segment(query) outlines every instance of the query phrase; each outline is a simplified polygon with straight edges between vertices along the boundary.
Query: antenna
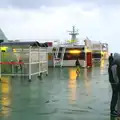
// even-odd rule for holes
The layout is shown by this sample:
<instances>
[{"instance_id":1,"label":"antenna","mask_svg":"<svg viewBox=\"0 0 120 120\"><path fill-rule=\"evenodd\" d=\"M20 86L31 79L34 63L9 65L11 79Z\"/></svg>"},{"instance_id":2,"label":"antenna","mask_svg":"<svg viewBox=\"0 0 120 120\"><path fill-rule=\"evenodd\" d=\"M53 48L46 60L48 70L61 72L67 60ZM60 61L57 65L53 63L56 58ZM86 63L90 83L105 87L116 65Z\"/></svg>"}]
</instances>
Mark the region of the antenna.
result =
<instances>
[{"instance_id":1,"label":"antenna","mask_svg":"<svg viewBox=\"0 0 120 120\"><path fill-rule=\"evenodd\" d=\"M68 31L69 33L70 36L71 34L71 40L77 40L76 36L79 35L78 30L78 28L76 31L75 26L72 26L72 31Z\"/></svg>"}]
</instances>

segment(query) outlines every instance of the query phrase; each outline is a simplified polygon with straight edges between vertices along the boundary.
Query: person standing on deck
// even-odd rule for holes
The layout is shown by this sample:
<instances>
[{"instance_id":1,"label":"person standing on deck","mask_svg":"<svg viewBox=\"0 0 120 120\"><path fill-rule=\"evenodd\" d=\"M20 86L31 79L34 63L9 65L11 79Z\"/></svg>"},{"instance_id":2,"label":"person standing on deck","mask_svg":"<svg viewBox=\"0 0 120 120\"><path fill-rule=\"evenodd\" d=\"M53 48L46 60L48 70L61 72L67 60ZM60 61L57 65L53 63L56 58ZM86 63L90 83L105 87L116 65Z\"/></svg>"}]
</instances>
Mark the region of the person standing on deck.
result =
<instances>
[{"instance_id":1,"label":"person standing on deck","mask_svg":"<svg viewBox=\"0 0 120 120\"><path fill-rule=\"evenodd\" d=\"M111 53L109 57L109 69L112 64L113 62L113 54Z\"/></svg>"},{"instance_id":2,"label":"person standing on deck","mask_svg":"<svg viewBox=\"0 0 120 120\"><path fill-rule=\"evenodd\" d=\"M117 66L116 72L118 81L118 96L117 109L118 115L120 118L120 54L119 54L116 60Z\"/></svg>"},{"instance_id":3,"label":"person standing on deck","mask_svg":"<svg viewBox=\"0 0 120 120\"><path fill-rule=\"evenodd\" d=\"M75 65L77 69L76 72L78 76L80 73L80 66L79 59L78 57L75 63Z\"/></svg>"},{"instance_id":4,"label":"person standing on deck","mask_svg":"<svg viewBox=\"0 0 120 120\"><path fill-rule=\"evenodd\" d=\"M114 117L118 116L118 112L116 111L116 107L118 100L119 86L119 80L117 74L118 62L118 58L119 58L117 53L114 54L114 60L111 53L111 56L109 58L109 66L108 70L109 76L109 80L111 85L112 91L112 97L110 107L110 109L111 113L110 111L111 116L116 116Z\"/></svg>"}]
</instances>

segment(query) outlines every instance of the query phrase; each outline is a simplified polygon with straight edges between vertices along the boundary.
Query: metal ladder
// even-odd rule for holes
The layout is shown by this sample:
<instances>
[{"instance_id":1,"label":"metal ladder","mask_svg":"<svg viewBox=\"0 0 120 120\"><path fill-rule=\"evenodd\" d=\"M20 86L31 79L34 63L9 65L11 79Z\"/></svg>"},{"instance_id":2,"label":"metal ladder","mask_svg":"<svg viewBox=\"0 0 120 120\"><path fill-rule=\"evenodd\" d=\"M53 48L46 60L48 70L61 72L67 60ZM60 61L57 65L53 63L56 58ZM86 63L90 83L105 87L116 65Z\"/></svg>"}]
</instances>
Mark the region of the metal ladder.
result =
<instances>
[{"instance_id":1,"label":"metal ladder","mask_svg":"<svg viewBox=\"0 0 120 120\"><path fill-rule=\"evenodd\" d=\"M58 58L59 50L59 46L57 46L53 56L54 56L53 60L54 68L57 64L58 66L59 61L60 63L60 58Z\"/></svg>"},{"instance_id":2,"label":"metal ladder","mask_svg":"<svg viewBox=\"0 0 120 120\"><path fill-rule=\"evenodd\" d=\"M58 58L59 51L59 47L56 47L55 58Z\"/></svg>"},{"instance_id":3,"label":"metal ladder","mask_svg":"<svg viewBox=\"0 0 120 120\"><path fill-rule=\"evenodd\" d=\"M60 65L62 68L63 64L64 56L66 49L65 47L61 48L64 50L62 50L61 61Z\"/></svg>"},{"instance_id":4,"label":"metal ladder","mask_svg":"<svg viewBox=\"0 0 120 120\"><path fill-rule=\"evenodd\" d=\"M54 56L54 62L53 60L54 65L55 66L53 67L58 66L62 67L63 65L63 61L66 48L64 47L63 46L62 51L60 51L60 48L57 48ZM61 55L61 57L59 57L59 52L62 52Z\"/></svg>"}]
</instances>

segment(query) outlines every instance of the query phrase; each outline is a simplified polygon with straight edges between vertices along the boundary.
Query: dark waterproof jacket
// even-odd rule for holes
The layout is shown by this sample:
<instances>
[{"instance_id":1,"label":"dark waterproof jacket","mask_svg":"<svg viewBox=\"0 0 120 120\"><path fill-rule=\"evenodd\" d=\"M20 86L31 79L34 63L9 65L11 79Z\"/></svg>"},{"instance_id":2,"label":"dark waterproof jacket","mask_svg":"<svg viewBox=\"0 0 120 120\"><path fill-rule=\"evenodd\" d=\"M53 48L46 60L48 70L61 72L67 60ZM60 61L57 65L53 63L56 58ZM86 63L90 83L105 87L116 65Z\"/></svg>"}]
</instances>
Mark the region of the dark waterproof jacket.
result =
<instances>
[{"instance_id":1,"label":"dark waterproof jacket","mask_svg":"<svg viewBox=\"0 0 120 120\"><path fill-rule=\"evenodd\" d=\"M116 83L116 81L114 79L112 71L112 67L114 64L113 62L113 64L109 66L108 71L109 78L109 82L112 84ZM120 66L118 64L116 70L117 68L117 71L118 83L120 83Z\"/></svg>"},{"instance_id":2,"label":"dark waterproof jacket","mask_svg":"<svg viewBox=\"0 0 120 120\"><path fill-rule=\"evenodd\" d=\"M113 56L109 56L109 68L113 63Z\"/></svg>"},{"instance_id":3,"label":"dark waterproof jacket","mask_svg":"<svg viewBox=\"0 0 120 120\"><path fill-rule=\"evenodd\" d=\"M113 61L113 57L111 56L109 56L109 60L108 58L109 62L108 72L109 78L109 82L111 83L115 83L112 72L112 68L111 70L112 66L113 65L114 65Z\"/></svg>"},{"instance_id":4,"label":"dark waterproof jacket","mask_svg":"<svg viewBox=\"0 0 120 120\"><path fill-rule=\"evenodd\" d=\"M117 73L119 81L119 85L120 83L120 65L117 65Z\"/></svg>"},{"instance_id":5,"label":"dark waterproof jacket","mask_svg":"<svg viewBox=\"0 0 120 120\"><path fill-rule=\"evenodd\" d=\"M111 67L113 66L109 66L108 70L109 80L110 83L115 83L115 81L113 77L112 71Z\"/></svg>"}]
</instances>

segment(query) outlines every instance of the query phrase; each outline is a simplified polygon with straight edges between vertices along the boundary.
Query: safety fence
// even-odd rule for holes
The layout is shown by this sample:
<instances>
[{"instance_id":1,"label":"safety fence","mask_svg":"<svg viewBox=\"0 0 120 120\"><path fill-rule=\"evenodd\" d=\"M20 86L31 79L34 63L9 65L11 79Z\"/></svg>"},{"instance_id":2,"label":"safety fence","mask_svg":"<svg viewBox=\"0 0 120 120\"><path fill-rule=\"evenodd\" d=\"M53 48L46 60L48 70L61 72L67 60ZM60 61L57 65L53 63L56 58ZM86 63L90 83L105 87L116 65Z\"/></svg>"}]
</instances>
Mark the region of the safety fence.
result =
<instances>
[{"instance_id":1,"label":"safety fence","mask_svg":"<svg viewBox=\"0 0 120 120\"><path fill-rule=\"evenodd\" d=\"M18 46L20 47L12 46L6 46L7 50L2 50L3 46L1 44L0 57L0 79L2 75L19 76L28 76L30 81L33 75L42 75L44 72L47 76L48 72L48 56L47 49L44 47L36 46L38 47L32 46L23 46L25 47Z\"/></svg>"}]
</instances>

